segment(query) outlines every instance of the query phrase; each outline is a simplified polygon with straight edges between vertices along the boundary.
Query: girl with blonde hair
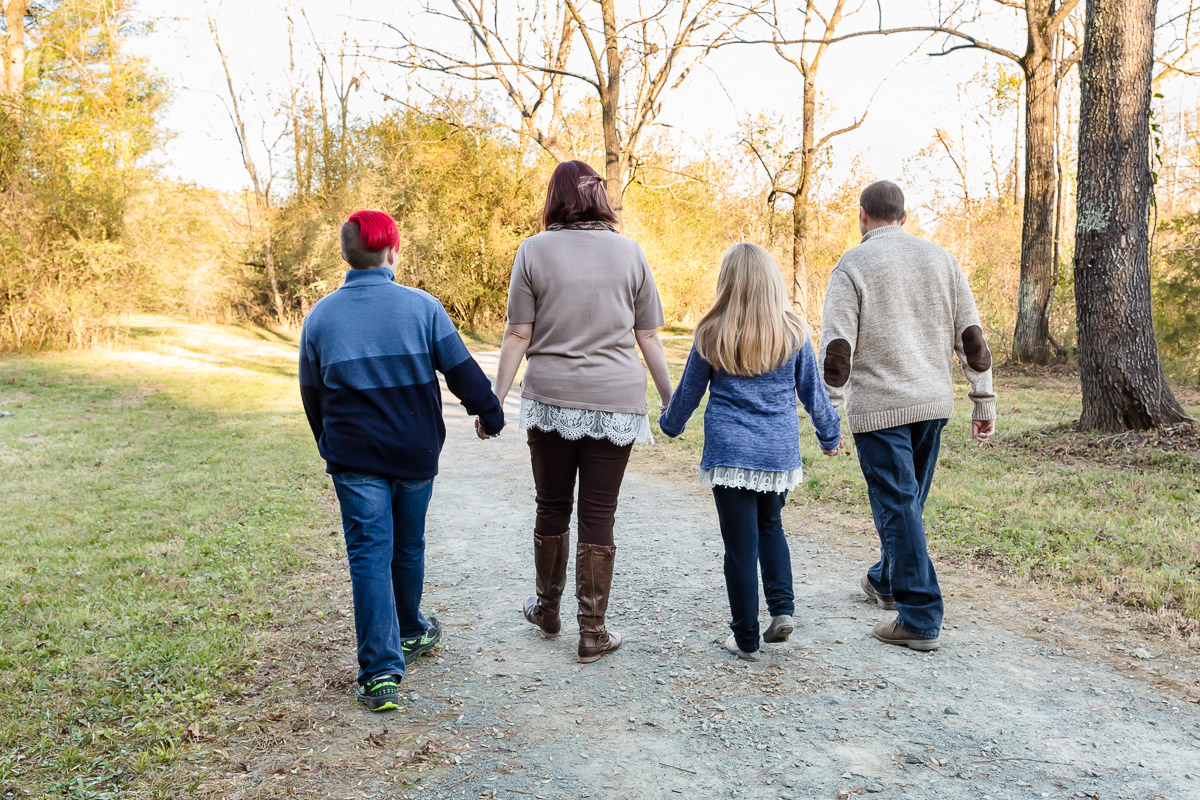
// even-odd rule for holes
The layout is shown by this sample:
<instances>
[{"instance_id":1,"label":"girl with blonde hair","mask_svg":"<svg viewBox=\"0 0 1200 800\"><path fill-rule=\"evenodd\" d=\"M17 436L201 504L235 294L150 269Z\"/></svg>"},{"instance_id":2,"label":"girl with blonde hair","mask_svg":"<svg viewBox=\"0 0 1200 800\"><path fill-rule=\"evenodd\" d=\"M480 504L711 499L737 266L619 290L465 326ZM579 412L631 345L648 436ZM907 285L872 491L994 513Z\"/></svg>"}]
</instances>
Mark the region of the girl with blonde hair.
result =
<instances>
[{"instance_id":1,"label":"girl with blonde hair","mask_svg":"<svg viewBox=\"0 0 1200 800\"><path fill-rule=\"evenodd\" d=\"M833 456L841 450L840 419L828 400L805 324L791 308L777 263L764 248L744 241L729 248L723 256L714 301L696 327L694 344L679 384L659 423L666 436L679 436L707 390L710 396L704 415L704 446L700 468L702 485L713 490L725 549L724 572L732 617L726 650L750 662L759 660L758 573L760 565L764 592L771 619L761 638L769 643L786 641L793 629L794 599L790 557L780 515L788 494L802 479L797 396L813 423L822 453Z\"/></svg>"}]
</instances>

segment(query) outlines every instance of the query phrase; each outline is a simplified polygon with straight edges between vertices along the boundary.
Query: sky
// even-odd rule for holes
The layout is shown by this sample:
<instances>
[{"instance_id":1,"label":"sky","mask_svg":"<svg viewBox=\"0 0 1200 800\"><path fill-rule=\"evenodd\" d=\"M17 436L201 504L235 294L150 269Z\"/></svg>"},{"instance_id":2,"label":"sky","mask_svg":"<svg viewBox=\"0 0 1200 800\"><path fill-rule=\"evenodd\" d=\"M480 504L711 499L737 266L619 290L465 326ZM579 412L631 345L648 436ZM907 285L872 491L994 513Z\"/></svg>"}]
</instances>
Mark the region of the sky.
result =
<instances>
[{"instance_id":1,"label":"sky","mask_svg":"<svg viewBox=\"0 0 1200 800\"><path fill-rule=\"evenodd\" d=\"M428 74L407 77L378 56L399 42L398 28L412 39L463 52L469 41L462 32L423 11L424 3L411 0L226 0L180 3L173 0L138 0L138 13L154 23L151 34L130 41L175 88L163 124L173 135L160 159L164 173L185 181L222 190L237 190L248 184L227 108L225 80L208 28L206 12L214 17L244 108L257 156L262 159L263 143L278 136L283 121L278 115L288 87L288 17L296 27L298 72L312 78L318 57L308 42L315 38L333 53L347 30L361 50L362 87L354 96L352 110L367 117L394 108L384 95L404 95L407 81L430 81ZM821 69L820 90L831 111L817 133L847 124L871 104L862 127L838 139L828 174L833 183L847 176L857 160L870 177L927 181L917 191L933 192L927 172L910 168L913 157L933 140L937 128L965 136L978 164L988 126L976 104L960 95L959 84L989 66L1016 67L1009 61L974 49L939 57L928 56L943 42L908 35L862 38L831 46ZM745 120L764 114L799 120L799 73L766 47L738 46L715 51L665 102L658 130L686 152L703 153L730 147ZM998 10L972 29L1011 50L1024 50L1024 37L1017 13L982 0ZM888 0L884 25L929 23L936 13L936 0ZM1012 114L992 125L993 134L1011 152L1016 118ZM844 30L873 27L877 4L869 2L858 18L848 17ZM1197 81L1179 81L1167 90L1195 105ZM637 0L618 0L619 14L635 9ZM972 179L980 189L989 177L982 168ZM1165 10L1179 0L1163 0Z\"/></svg>"}]
</instances>

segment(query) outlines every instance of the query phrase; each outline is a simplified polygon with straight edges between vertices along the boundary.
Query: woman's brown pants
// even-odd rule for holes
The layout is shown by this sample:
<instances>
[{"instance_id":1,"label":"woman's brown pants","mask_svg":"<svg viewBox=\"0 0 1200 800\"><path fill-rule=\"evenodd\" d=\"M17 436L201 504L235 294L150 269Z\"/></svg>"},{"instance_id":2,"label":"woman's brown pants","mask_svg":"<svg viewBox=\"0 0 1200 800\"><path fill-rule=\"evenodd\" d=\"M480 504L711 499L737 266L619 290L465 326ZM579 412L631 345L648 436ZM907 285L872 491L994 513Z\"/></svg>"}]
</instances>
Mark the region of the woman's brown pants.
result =
<instances>
[{"instance_id":1,"label":"woman's brown pants","mask_svg":"<svg viewBox=\"0 0 1200 800\"><path fill-rule=\"evenodd\" d=\"M535 534L541 537L559 536L568 532L574 499L576 474L579 482L578 533L580 544L614 545L613 528L619 493L633 444L622 446L588 437L574 441L566 439L557 433L530 429L528 435L536 493L537 507Z\"/></svg>"}]
</instances>

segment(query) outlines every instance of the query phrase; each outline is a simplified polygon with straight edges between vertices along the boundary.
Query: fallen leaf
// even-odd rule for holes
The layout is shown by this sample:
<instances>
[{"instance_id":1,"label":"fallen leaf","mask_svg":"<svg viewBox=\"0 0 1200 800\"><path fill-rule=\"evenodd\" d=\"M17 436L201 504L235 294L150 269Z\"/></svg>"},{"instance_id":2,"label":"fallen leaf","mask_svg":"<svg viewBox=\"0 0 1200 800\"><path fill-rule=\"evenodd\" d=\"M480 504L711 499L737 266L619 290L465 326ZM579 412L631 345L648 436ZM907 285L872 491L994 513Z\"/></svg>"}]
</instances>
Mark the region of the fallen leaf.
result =
<instances>
[{"instance_id":1,"label":"fallen leaf","mask_svg":"<svg viewBox=\"0 0 1200 800\"><path fill-rule=\"evenodd\" d=\"M33 593L25 593L18 599L22 605L28 605L34 601L35 597Z\"/></svg>"},{"instance_id":2,"label":"fallen leaf","mask_svg":"<svg viewBox=\"0 0 1200 800\"><path fill-rule=\"evenodd\" d=\"M1129 655L1141 659L1151 659L1155 657L1151 652L1141 647L1139 647L1129 651Z\"/></svg>"},{"instance_id":3,"label":"fallen leaf","mask_svg":"<svg viewBox=\"0 0 1200 800\"><path fill-rule=\"evenodd\" d=\"M186 732L190 738L196 739L200 738L200 727L198 722L193 722L186 728Z\"/></svg>"}]
</instances>

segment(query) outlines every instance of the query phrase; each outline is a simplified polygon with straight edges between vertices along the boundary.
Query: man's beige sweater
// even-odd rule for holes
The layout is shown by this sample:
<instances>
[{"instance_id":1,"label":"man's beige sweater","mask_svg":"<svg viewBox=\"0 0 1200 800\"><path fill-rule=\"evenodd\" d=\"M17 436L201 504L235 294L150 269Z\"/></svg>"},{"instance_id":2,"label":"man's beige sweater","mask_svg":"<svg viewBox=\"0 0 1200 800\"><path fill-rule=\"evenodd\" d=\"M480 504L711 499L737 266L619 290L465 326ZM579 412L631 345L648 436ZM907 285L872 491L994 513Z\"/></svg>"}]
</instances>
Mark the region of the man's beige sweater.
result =
<instances>
[{"instance_id":1,"label":"man's beige sweater","mask_svg":"<svg viewBox=\"0 0 1200 800\"><path fill-rule=\"evenodd\" d=\"M824 307L819 361L829 396L837 408L844 403L851 432L866 432L951 416L953 408L952 354L956 353L971 387L968 397L974 402L973 420L995 419L996 401L992 386L991 356L984 339L977 310L968 282L956 260L940 246L909 234L896 224L867 231L860 244L843 254L832 273Z\"/></svg>"}]
</instances>

